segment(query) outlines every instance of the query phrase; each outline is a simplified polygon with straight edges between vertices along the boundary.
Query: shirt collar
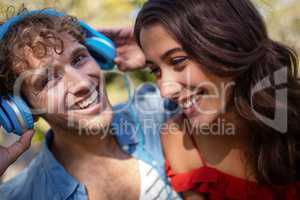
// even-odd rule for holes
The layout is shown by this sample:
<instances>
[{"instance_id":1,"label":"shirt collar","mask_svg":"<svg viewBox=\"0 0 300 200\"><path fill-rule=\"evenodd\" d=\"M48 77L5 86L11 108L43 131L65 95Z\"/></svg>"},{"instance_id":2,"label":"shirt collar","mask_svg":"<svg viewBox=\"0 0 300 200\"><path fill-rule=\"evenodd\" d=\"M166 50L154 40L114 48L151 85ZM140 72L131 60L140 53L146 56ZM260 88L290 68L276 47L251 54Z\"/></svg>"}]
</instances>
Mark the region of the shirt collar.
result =
<instances>
[{"instance_id":1,"label":"shirt collar","mask_svg":"<svg viewBox=\"0 0 300 200\"><path fill-rule=\"evenodd\" d=\"M64 168L56 159L50 149L53 140L54 134L51 129L46 133L45 142L42 148L41 155L40 164L43 168L49 175L50 179L51 188L63 198L63 199L71 195L77 188L81 186L80 182L79 182L67 172ZM126 147L130 148L137 145L140 141L138 134L137 127L130 114L127 107L127 104L121 104L113 107L113 118L111 126L113 133L121 147Z\"/></svg>"},{"instance_id":2,"label":"shirt collar","mask_svg":"<svg viewBox=\"0 0 300 200\"><path fill-rule=\"evenodd\" d=\"M57 193L64 199L71 195L78 187L83 188L81 184L65 170L63 166L57 161L50 149L53 140L54 134L51 128L46 134L45 138L45 142L42 148L41 155L40 164L43 168L49 175L50 179L51 188ZM113 118L111 126L114 135L122 148L127 147L129 148L124 150L130 151L130 149L138 144L140 140L137 133L138 133L136 129L137 127L132 118L129 112L126 104L121 104L113 107Z\"/></svg>"},{"instance_id":3,"label":"shirt collar","mask_svg":"<svg viewBox=\"0 0 300 200\"><path fill-rule=\"evenodd\" d=\"M112 122L111 126L113 133L115 136L118 142L122 147L124 146L137 145L140 141L140 137L138 136L138 132L137 128L139 128L132 118L128 110L128 104L119 104L121 105L114 106L113 109L113 113L114 113Z\"/></svg>"}]
</instances>

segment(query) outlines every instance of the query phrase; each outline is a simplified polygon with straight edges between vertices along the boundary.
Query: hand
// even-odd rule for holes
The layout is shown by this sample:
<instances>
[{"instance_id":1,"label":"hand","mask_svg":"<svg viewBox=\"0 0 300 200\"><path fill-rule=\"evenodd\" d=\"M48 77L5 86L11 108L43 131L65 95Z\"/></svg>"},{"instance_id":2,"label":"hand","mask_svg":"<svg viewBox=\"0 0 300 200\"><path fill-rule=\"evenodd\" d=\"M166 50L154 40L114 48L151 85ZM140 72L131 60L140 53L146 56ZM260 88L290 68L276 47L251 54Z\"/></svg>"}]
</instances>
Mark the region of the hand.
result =
<instances>
[{"instance_id":1,"label":"hand","mask_svg":"<svg viewBox=\"0 0 300 200\"><path fill-rule=\"evenodd\" d=\"M9 147L4 147L0 146L0 176L2 176L5 171L12 163L16 161L19 156L23 153L30 147L31 141L33 135L33 131L28 131L22 135L17 142L16 142Z\"/></svg>"},{"instance_id":2,"label":"hand","mask_svg":"<svg viewBox=\"0 0 300 200\"><path fill-rule=\"evenodd\" d=\"M133 33L133 28L117 28L113 29L98 29L98 31L105 35L109 38L115 43L117 49L117 55L115 59L115 62L120 70L123 71L128 71L133 70L140 69L145 67L145 58L144 54L139 46L135 40Z\"/></svg>"}]
</instances>

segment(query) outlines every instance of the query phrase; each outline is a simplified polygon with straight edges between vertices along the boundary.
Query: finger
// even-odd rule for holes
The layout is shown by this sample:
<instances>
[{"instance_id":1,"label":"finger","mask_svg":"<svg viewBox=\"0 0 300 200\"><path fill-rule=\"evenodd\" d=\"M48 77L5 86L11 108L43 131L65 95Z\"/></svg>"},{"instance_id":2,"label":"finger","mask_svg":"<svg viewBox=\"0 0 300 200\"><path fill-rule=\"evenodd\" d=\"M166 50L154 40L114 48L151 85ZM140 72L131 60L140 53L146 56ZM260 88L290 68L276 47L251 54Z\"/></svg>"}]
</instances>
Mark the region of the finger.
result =
<instances>
[{"instance_id":1,"label":"finger","mask_svg":"<svg viewBox=\"0 0 300 200\"><path fill-rule=\"evenodd\" d=\"M27 131L21 136L17 142L13 144L9 147L7 148L9 159L11 163L15 161L20 155L30 147L31 142L34 132L32 131Z\"/></svg>"},{"instance_id":2,"label":"finger","mask_svg":"<svg viewBox=\"0 0 300 200\"><path fill-rule=\"evenodd\" d=\"M118 65L121 63L122 59L121 57L116 57L114 60L114 62Z\"/></svg>"},{"instance_id":3,"label":"finger","mask_svg":"<svg viewBox=\"0 0 300 200\"><path fill-rule=\"evenodd\" d=\"M114 61L120 71L126 71L127 70L124 66L124 60L120 57L116 57Z\"/></svg>"},{"instance_id":4,"label":"finger","mask_svg":"<svg viewBox=\"0 0 300 200\"><path fill-rule=\"evenodd\" d=\"M134 32L133 27L123 27L122 29L121 27L120 36L121 37L129 39L128 38L134 39L133 38L134 36Z\"/></svg>"},{"instance_id":5,"label":"finger","mask_svg":"<svg viewBox=\"0 0 300 200\"><path fill-rule=\"evenodd\" d=\"M129 64L123 59L124 58L118 57L115 59L115 63L116 63L119 70L125 72L133 70L131 65L127 65Z\"/></svg>"},{"instance_id":6,"label":"finger","mask_svg":"<svg viewBox=\"0 0 300 200\"><path fill-rule=\"evenodd\" d=\"M108 29L102 28L104 29L97 29L97 31L103 34L108 37L112 40L115 41L118 37L120 35L121 29L119 28L106 28Z\"/></svg>"},{"instance_id":7,"label":"finger","mask_svg":"<svg viewBox=\"0 0 300 200\"><path fill-rule=\"evenodd\" d=\"M105 35L107 34L110 35L114 35L117 31L117 29L109 28L97 28L96 30L101 33Z\"/></svg>"},{"instance_id":8,"label":"finger","mask_svg":"<svg viewBox=\"0 0 300 200\"><path fill-rule=\"evenodd\" d=\"M123 46L119 46L117 49L117 53L121 54L126 53L128 53L129 50L127 45L121 45Z\"/></svg>"}]
</instances>

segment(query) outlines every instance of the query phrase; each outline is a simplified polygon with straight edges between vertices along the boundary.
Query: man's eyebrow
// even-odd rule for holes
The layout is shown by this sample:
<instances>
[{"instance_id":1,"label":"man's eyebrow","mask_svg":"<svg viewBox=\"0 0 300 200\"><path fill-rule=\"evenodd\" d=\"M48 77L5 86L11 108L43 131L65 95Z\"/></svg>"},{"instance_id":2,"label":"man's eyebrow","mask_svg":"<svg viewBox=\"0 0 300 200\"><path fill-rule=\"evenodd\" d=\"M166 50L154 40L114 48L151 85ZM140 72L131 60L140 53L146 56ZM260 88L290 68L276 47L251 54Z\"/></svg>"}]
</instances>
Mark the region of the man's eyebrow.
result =
<instances>
[{"instance_id":1,"label":"man's eyebrow","mask_svg":"<svg viewBox=\"0 0 300 200\"><path fill-rule=\"evenodd\" d=\"M70 57L71 59L79 53L82 52L86 51L87 52L88 52L87 48L84 46L77 46L79 47L75 47L72 51L70 55Z\"/></svg>"}]
</instances>

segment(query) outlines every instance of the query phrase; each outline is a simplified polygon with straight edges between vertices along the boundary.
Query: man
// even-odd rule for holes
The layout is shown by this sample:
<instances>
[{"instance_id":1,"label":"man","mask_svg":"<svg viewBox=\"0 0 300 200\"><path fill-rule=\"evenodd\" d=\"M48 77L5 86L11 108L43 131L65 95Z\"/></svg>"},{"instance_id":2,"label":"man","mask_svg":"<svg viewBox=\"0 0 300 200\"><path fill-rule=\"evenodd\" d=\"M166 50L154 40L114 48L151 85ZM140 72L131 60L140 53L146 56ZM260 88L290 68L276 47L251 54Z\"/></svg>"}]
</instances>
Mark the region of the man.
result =
<instances>
[{"instance_id":1,"label":"man","mask_svg":"<svg viewBox=\"0 0 300 200\"><path fill-rule=\"evenodd\" d=\"M82 42L85 36L80 28L77 20L68 16L49 16L42 13L26 17L11 28L6 37L1 43L1 51L7 52L4 59L6 66L7 77L22 77L22 84L21 91L24 98L33 110L38 110L40 114L50 124L51 129L46 135L46 144L38 155L25 170L8 182L0 186L1 199L74 199L78 200L85 199L173 199L178 197L167 184L164 173L164 162L160 145L159 128L166 117L161 109L157 109L164 102L160 99L158 89L151 85L146 85L137 90L130 105L122 104L112 108L107 98L101 73L99 66ZM7 93L13 89L10 85L11 80L1 79L7 86Z\"/></svg>"}]
</instances>

